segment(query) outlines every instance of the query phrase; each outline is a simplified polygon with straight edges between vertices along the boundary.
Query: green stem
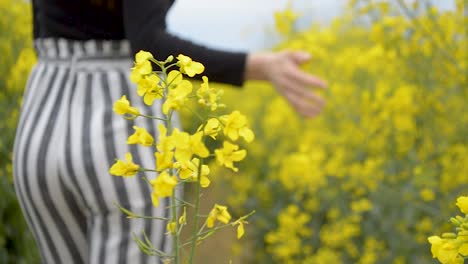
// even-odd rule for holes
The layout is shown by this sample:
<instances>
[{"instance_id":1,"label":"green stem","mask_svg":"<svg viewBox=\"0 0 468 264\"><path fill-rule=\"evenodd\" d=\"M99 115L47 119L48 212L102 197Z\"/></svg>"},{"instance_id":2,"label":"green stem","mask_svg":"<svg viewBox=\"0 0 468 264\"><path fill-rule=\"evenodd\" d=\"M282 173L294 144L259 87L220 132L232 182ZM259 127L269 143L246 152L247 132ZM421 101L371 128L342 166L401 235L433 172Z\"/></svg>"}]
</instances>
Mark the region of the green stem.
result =
<instances>
[{"instance_id":1,"label":"green stem","mask_svg":"<svg viewBox=\"0 0 468 264\"><path fill-rule=\"evenodd\" d=\"M201 189L200 182L202 171L203 159L200 159L198 169L197 180L196 185L196 201L195 205L193 233L192 240L191 252L190 254L189 263L191 264L193 263L193 259L195 255L195 248L197 243L198 231L198 222L199 218L198 215L200 204L200 193Z\"/></svg>"},{"instance_id":2,"label":"green stem","mask_svg":"<svg viewBox=\"0 0 468 264\"><path fill-rule=\"evenodd\" d=\"M130 219L133 218L151 219L156 220L162 220L166 221L169 220L168 218L160 217L146 216L142 215L138 215L123 207L117 203L114 202L114 205L120 209L118 210L120 210L128 216L126 217Z\"/></svg>"},{"instance_id":3,"label":"green stem","mask_svg":"<svg viewBox=\"0 0 468 264\"><path fill-rule=\"evenodd\" d=\"M175 192L171 197L171 214L172 212L171 222L174 222L176 225L175 229L178 230L179 227L177 219L177 201L175 196ZM180 263L179 256L179 236L176 231L176 233L172 235L174 239L173 244L174 262L175 264L179 264ZM168 134L172 134L172 121L171 123L172 116L172 112L170 112L166 117L164 120L165 126L166 124ZM169 86L167 83L167 68L163 65L161 66L162 74L164 77L163 84L165 85L165 89L166 93ZM174 169L172 167L171 171L171 175L175 175Z\"/></svg>"},{"instance_id":4,"label":"green stem","mask_svg":"<svg viewBox=\"0 0 468 264\"><path fill-rule=\"evenodd\" d=\"M177 202L174 193L171 197L172 211L172 217L171 221L175 223L176 225L175 230L177 230L179 229L179 225L177 219L177 205L176 207ZM174 251L175 258L175 263L178 264L179 264L179 235L177 231L174 235L173 233L174 241L173 245L175 252Z\"/></svg>"},{"instance_id":5,"label":"green stem","mask_svg":"<svg viewBox=\"0 0 468 264\"><path fill-rule=\"evenodd\" d=\"M138 115L140 116L152 119L164 121L168 121L166 120L168 119L160 118L153 116L141 114Z\"/></svg>"},{"instance_id":6,"label":"green stem","mask_svg":"<svg viewBox=\"0 0 468 264\"><path fill-rule=\"evenodd\" d=\"M165 67L167 68L168 69L169 69L175 66L177 66L178 62L176 62L171 64Z\"/></svg>"},{"instance_id":7,"label":"green stem","mask_svg":"<svg viewBox=\"0 0 468 264\"><path fill-rule=\"evenodd\" d=\"M170 220L169 218L159 217L146 216L142 215L134 215L136 216L126 217L129 218L139 218L144 219L159 220L167 221Z\"/></svg>"},{"instance_id":8,"label":"green stem","mask_svg":"<svg viewBox=\"0 0 468 264\"><path fill-rule=\"evenodd\" d=\"M198 238L199 238L209 234L210 233L217 232L217 231L225 228L231 226L238 221L242 221L246 219L255 213L255 210L248 214L239 218L237 221L226 224L215 226L214 228L207 230L203 232L199 232L197 233L195 241L201 241L204 239L198 240ZM193 237L192 240L184 242L181 246L183 247L188 245L193 244Z\"/></svg>"},{"instance_id":9,"label":"green stem","mask_svg":"<svg viewBox=\"0 0 468 264\"><path fill-rule=\"evenodd\" d=\"M198 232L197 236L198 235L199 236L203 231L206 226L206 220Z\"/></svg>"},{"instance_id":10,"label":"green stem","mask_svg":"<svg viewBox=\"0 0 468 264\"><path fill-rule=\"evenodd\" d=\"M134 234L133 235L133 239L137 244L140 250L147 254L151 256L166 257L170 257L170 256L159 250L155 248L154 247L151 242L152 241L149 241L145 233L144 235L146 241L143 241L140 239Z\"/></svg>"},{"instance_id":11,"label":"green stem","mask_svg":"<svg viewBox=\"0 0 468 264\"><path fill-rule=\"evenodd\" d=\"M176 198L176 200L184 204L185 205L189 206L194 208L195 206L195 205L186 201L182 199Z\"/></svg>"},{"instance_id":12,"label":"green stem","mask_svg":"<svg viewBox=\"0 0 468 264\"><path fill-rule=\"evenodd\" d=\"M242 221L246 219L255 213L255 210L254 210L248 214L241 217L237 220L233 222L226 224L217 226L212 229L208 230L204 232L201 232L197 235L200 237L214 231L217 231L226 227L231 226L238 221Z\"/></svg>"},{"instance_id":13,"label":"green stem","mask_svg":"<svg viewBox=\"0 0 468 264\"><path fill-rule=\"evenodd\" d=\"M184 107L187 109L197 117L200 121L204 123L205 121L205 119L195 111L189 107L185 105Z\"/></svg>"}]
</instances>

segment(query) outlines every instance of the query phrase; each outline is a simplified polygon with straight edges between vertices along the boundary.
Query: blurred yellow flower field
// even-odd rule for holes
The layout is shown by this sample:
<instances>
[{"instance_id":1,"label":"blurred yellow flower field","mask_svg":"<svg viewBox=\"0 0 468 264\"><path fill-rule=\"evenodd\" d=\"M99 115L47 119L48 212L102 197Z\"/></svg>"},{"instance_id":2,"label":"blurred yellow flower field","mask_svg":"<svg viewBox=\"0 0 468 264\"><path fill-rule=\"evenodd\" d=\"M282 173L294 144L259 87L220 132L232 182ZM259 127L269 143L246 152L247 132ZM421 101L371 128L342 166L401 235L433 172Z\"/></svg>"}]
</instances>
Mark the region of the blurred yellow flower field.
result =
<instances>
[{"instance_id":1,"label":"blurred yellow flower field","mask_svg":"<svg viewBox=\"0 0 468 264\"><path fill-rule=\"evenodd\" d=\"M457 210L452 203L457 196L468 194L468 46L466 2L458 0L455 9L442 12L422 1L415 1L413 5L407 5L402 1L351 1L347 13L327 27L310 26L309 30L294 32L294 25L285 26L285 20L295 23L290 9L276 15L279 32L286 37L277 49L306 50L314 57L303 69L329 80L329 89L321 95L327 100L326 110L315 120L305 120L297 116L272 87L262 83L250 83L241 91L226 89L227 104L241 110L254 125L255 141L246 147L249 157L241 166L241 174L234 176L224 170L218 173L232 190L227 201L241 213L258 210L251 220L249 236L256 248L250 257L251 263L411 263L432 263L428 236L450 230L446 218Z\"/></svg>"},{"instance_id":2,"label":"blurred yellow flower field","mask_svg":"<svg viewBox=\"0 0 468 264\"><path fill-rule=\"evenodd\" d=\"M35 54L32 48L31 27L27 26L31 24L31 17L29 13L29 4L22 1L0 0L0 108L0 130L2 134L0 138L0 192L2 196L0 204L0 263L38 263L38 256L32 236L28 230L27 226L19 207L12 183L12 152L16 125L18 120L23 91L29 73L36 60Z\"/></svg>"},{"instance_id":3,"label":"blurred yellow flower field","mask_svg":"<svg viewBox=\"0 0 468 264\"><path fill-rule=\"evenodd\" d=\"M243 139L234 144L217 145L217 151L211 158L210 171L200 170L201 187L206 187L215 180L233 216L244 215L255 210L244 230L245 221L232 222L237 228L237 236L247 240L253 249L234 250L237 255L248 251L241 263L327 264L331 263L392 264L461 263L468 253L466 242L468 199L468 0L455 0L455 9L442 12L425 1L381 0L351 0L343 15L328 26L311 25L307 30L297 31L294 24L300 13L288 9L274 14L278 33L284 39L276 48L280 50L305 50L313 56L309 63L303 65L304 70L328 80L329 88L320 94L327 100L326 108L318 118L307 120L297 115L269 84L252 81L239 90L203 81L196 95L199 104L214 111L225 106L217 101L224 90L224 103L236 111L219 118L227 125L221 128L218 119L208 121L204 128L188 121L184 125L188 131L203 131L204 135L216 137L220 129L231 140ZM0 0L0 47L1 54L0 75L0 129L3 133L0 143L0 191L4 197L0 207L0 263L33 263L36 258L34 246L18 207L11 182L11 152L22 92L29 71L35 60L31 39L28 4L21 1ZM152 69L147 54L141 53L131 74L131 79L138 83L138 91L148 105L161 97L160 91L154 88L159 79L137 82ZM169 74L169 78L179 84L165 104L164 112L181 109L193 87ZM216 204L208 216L208 225L230 222L231 217L223 205ZM184 158L187 153L163 151L156 153L158 171L173 167L174 154ZM129 155L114 168L121 175L133 175L138 170ZM115 111L129 117L140 114L123 96L114 107ZM182 54L183 70L190 77L204 70L201 66ZM151 183L170 196L174 185L171 174ZM172 149L174 138L161 128L158 149ZM153 144L151 136L135 127L135 134L130 141L140 144ZM185 214L179 220L168 224L169 232L186 221ZM182 168L180 176L187 180L199 178ZM197 143L197 139L178 131L176 136ZM181 111L185 120L196 120L191 111ZM191 151L206 157L206 149L195 146Z\"/></svg>"}]
</instances>

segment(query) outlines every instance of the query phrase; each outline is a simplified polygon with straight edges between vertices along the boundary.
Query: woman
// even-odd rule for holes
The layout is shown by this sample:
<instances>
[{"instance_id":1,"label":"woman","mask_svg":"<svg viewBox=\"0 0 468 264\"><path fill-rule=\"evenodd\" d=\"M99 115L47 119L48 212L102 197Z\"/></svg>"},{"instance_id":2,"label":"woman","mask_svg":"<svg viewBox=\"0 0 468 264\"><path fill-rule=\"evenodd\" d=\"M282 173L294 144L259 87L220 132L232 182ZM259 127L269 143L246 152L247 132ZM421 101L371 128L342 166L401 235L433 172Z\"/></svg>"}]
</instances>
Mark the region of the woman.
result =
<instances>
[{"instance_id":1,"label":"woman","mask_svg":"<svg viewBox=\"0 0 468 264\"><path fill-rule=\"evenodd\" d=\"M302 115L311 117L318 114L324 101L308 90L308 86L325 87L323 81L300 71L298 65L307 60L308 56L299 52L291 52L252 54L228 52L210 49L178 38L166 32L165 16L173 1L168 0L89 0L85 1L45 0L39 1L33 0L34 33L35 45L39 60L29 77L15 142L14 155L15 186L24 214L38 244L43 263L155 263L142 253L132 239L132 233L139 235L143 229L158 249L169 251L171 245L166 239L163 222L136 219L129 221L114 204L116 202L138 214L161 216L166 213L163 204L156 208L152 206L150 199L150 189L137 177L130 179L109 176L108 170L116 158L129 151L133 152L135 161L145 167L154 167L153 154L150 150L122 144L132 132L132 124L111 113L113 102L125 94L137 108L140 101L135 95L127 78L133 54L139 50L151 51L159 60L171 55L186 54L205 65L205 74L213 81L222 82L240 86L247 79L267 80L271 82ZM154 135L156 124L144 119L136 119L135 125L146 128ZM153 115L160 115L157 103L151 109Z\"/></svg>"}]
</instances>

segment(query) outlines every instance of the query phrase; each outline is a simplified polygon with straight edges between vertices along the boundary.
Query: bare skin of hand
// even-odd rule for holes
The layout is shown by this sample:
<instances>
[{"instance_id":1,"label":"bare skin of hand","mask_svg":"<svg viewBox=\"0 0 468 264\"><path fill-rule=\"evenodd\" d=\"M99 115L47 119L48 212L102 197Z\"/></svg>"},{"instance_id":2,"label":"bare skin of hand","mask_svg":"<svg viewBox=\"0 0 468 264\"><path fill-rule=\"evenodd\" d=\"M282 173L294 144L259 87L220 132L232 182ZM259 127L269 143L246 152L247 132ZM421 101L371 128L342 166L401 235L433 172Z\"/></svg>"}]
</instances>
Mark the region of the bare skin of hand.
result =
<instances>
[{"instance_id":1,"label":"bare skin of hand","mask_svg":"<svg viewBox=\"0 0 468 264\"><path fill-rule=\"evenodd\" d=\"M317 95L311 88L320 89L325 89L327 85L325 81L315 76L308 74L300 69L300 65L306 62L310 59L310 55L304 52L294 51L282 51L284 52L258 53L249 54L247 58L245 78L248 80L262 80L271 82L278 92L292 105L295 110L303 116L309 118L317 116L324 107L325 103L324 99Z\"/></svg>"}]
</instances>

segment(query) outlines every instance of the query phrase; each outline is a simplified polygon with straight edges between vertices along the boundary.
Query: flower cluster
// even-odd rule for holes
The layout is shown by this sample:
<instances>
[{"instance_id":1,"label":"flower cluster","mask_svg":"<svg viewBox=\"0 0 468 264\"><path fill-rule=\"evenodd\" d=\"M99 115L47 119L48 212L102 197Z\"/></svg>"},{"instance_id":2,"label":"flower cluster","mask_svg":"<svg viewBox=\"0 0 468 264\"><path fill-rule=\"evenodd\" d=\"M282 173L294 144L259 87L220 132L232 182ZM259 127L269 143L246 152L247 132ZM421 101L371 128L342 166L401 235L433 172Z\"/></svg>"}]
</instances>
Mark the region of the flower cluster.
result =
<instances>
[{"instance_id":1,"label":"flower cluster","mask_svg":"<svg viewBox=\"0 0 468 264\"><path fill-rule=\"evenodd\" d=\"M468 196L462 196L457 199L456 205L465 216L457 216L450 219L451 223L456 227L456 233L444 233L442 237L434 236L429 237L428 240L431 245L431 250L433 257L438 259L443 264L463 264L468 256Z\"/></svg>"},{"instance_id":2,"label":"flower cluster","mask_svg":"<svg viewBox=\"0 0 468 264\"><path fill-rule=\"evenodd\" d=\"M288 8L282 11L278 11L274 13L275 25L276 29L281 35L285 36L289 36L294 30L294 25L295 21L299 18L299 14L295 13L292 9L290 5Z\"/></svg>"},{"instance_id":3,"label":"flower cluster","mask_svg":"<svg viewBox=\"0 0 468 264\"><path fill-rule=\"evenodd\" d=\"M159 99L166 99L160 104L162 116L145 115L142 109L132 105L125 94L114 103L114 112L130 120L140 117L150 118L158 122L158 136L153 136L143 127L133 126L135 132L127 138L127 144L135 144L145 147L154 148L155 168L143 168L133 162L131 153L125 153L125 160L117 160L109 170L110 174L117 176L133 176L140 172L157 174L157 176L147 180L153 191L150 198L155 207L159 207L160 199L169 197L171 201L170 207L172 218L159 220L167 221L167 234L174 236L174 252L165 254L151 251L151 245L147 245L148 241L137 240L145 252L163 257L172 263L181 263L179 252L184 245L192 245L190 261L194 258L195 246L217 230L229 226L237 226L237 237L241 238L244 233L244 224L248 214L231 223L231 216L226 206L216 204L207 217L204 226L198 227L200 200L199 194L193 204L176 197L176 189L183 184L195 183L198 195L201 188L208 188L211 182L210 171L207 160L214 157L218 164L237 172L236 163L241 161L247 156L247 151L239 146L238 140L242 139L248 143L253 141L254 133L248 126L246 117L236 110L226 114L217 113L225 107L220 101L222 90L211 87L206 76L202 76L203 82L198 89L194 89L192 82L184 78L184 74L190 77L203 73L204 65L184 55L170 56L164 61L157 61L150 52L140 51L136 55L130 78L137 86L137 92L145 105L152 106ZM193 133L182 131L175 127L171 121L176 110L191 109L188 103L193 97L200 106L200 113L197 113L198 127ZM183 243L180 237L181 230L187 223L186 206L194 206L195 214L192 220L194 224L194 232L190 241ZM220 148L210 151L207 145L207 140L222 141ZM145 217L137 216L123 208L121 210L133 217ZM184 208L184 213L179 217L180 208ZM205 227L214 231L205 231ZM158 71L153 69L156 64Z\"/></svg>"}]
</instances>

